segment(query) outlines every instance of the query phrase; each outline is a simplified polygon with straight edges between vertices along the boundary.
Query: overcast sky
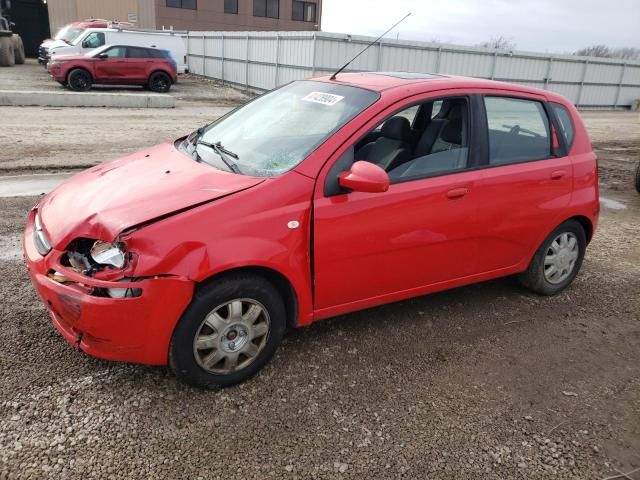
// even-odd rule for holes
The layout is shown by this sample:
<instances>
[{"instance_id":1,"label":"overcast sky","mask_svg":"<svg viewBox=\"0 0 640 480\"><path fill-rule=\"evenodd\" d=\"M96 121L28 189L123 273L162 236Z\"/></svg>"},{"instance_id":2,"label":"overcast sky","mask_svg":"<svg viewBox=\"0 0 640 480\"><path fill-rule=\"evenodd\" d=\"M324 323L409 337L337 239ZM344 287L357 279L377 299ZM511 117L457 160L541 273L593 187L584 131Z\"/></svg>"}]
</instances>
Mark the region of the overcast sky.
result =
<instances>
[{"instance_id":1,"label":"overcast sky","mask_svg":"<svg viewBox=\"0 0 640 480\"><path fill-rule=\"evenodd\" d=\"M640 0L323 0L322 30L332 32L378 36L408 12L413 14L387 37L409 40L437 40L441 42L468 45L476 44L495 35L502 35L516 43L519 50L558 52L571 52L587 45L605 44L611 47L631 46L640 48Z\"/></svg>"}]
</instances>

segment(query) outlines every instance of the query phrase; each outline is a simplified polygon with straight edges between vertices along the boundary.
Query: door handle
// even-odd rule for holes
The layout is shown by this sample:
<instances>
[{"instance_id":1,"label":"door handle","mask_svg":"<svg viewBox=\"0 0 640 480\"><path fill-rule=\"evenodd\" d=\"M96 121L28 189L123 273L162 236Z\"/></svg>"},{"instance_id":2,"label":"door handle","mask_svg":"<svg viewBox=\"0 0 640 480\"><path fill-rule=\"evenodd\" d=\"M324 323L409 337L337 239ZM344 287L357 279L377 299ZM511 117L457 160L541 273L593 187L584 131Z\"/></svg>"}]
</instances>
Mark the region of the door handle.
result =
<instances>
[{"instance_id":1,"label":"door handle","mask_svg":"<svg viewBox=\"0 0 640 480\"><path fill-rule=\"evenodd\" d=\"M551 174L551 179L553 180L557 180L563 178L566 174L567 173L563 170L556 170L558 171L553 171Z\"/></svg>"},{"instance_id":2,"label":"door handle","mask_svg":"<svg viewBox=\"0 0 640 480\"><path fill-rule=\"evenodd\" d=\"M449 190L447 193L447 197L450 199L458 199L464 197L468 192L468 188L454 188L456 189Z\"/></svg>"}]
</instances>

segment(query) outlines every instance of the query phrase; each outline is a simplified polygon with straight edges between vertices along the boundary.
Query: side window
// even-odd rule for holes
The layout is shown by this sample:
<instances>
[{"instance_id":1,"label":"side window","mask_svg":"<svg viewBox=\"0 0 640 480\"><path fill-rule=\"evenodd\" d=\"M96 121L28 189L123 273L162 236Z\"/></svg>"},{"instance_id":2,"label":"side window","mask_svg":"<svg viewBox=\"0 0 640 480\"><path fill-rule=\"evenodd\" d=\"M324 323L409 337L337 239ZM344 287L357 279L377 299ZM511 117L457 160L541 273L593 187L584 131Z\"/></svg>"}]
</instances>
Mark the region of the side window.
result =
<instances>
[{"instance_id":1,"label":"side window","mask_svg":"<svg viewBox=\"0 0 640 480\"><path fill-rule=\"evenodd\" d=\"M119 47L114 47L110 48L103 52L101 52L105 54L110 58L125 58L125 47Z\"/></svg>"},{"instance_id":2,"label":"side window","mask_svg":"<svg viewBox=\"0 0 640 480\"><path fill-rule=\"evenodd\" d=\"M551 154L551 140L549 120L541 102L530 100L501 97L485 97L484 101L486 110L489 133L489 164L494 165L501 165L549 158Z\"/></svg>"},{"instance_id":3,"label":"side window","mask_svg":"<svg viewBox=\"0 0 640 480\"><path fill-rule=\"evenodd\" d=\"M419 109L420 105L415 105L402 111L398 112L395 116L400 116L406 118L409 122L410 125L413 125L414 120ZM379 132L381 131L383 124L379 124L374 131Z\"/></svg>"},{"instance_id":4,"label":"side window","mask_svg":"<svg viewBox=\"0 0 640 480\"><path fill-rule=\"evenodd\" d=\"M380 134L376 140L359 146L355 154L355 160L365 160L376 164L388 172L392 183L457 172L466 168L468 155L468 103L466 98L448 98L441 101L438 118L429 119L428 123L418 131L412 131L409 119L413 120L420 104L397 113L378 126Z\"/></svg>"},{"instance_id":5,"label":"side window","mask_svg":"<svg viewBox=\"0 0 640 480\"><path fill-rule=\"evenodd\" d=\"M82 45L83 48L96 48L105 45L105 34L102 32L92 32L83 40Z\"/></svg>"},{"instance_id":6,"label":"side window","mask_svg":"<svg viewBox=\"0 0 640 480\"><path fill-rule=\"evenodd\" d=\"M437 116L440 111L441 111L443 102L442 100L438 100L434 102L433 103L432 111L431 113L431 117L432 119Z\"/></svg>"},{"instance_id":7,"label":"side window","mask_svg":"<svg viewBox=\"0 0 640 480\"><path fill-rule=\"evenodd\" d=\"M147 49L135 47L127 47L127 58L152 58L151 54L147 51Z\"/></svg>"},{"instance_id":8,"label":"side window","mask_svg":"<svg viewBox=\"0 0 640 480\"><path fill-rule=\"evenodd\" d=\"M572 119L570 114L566 107L560 104L556 103L550 103L551 107L553 110L558 121L559 126L562 134L564 138L568 149L571 147L575 135L575 131Z\"/></svg>"}]
</instances>

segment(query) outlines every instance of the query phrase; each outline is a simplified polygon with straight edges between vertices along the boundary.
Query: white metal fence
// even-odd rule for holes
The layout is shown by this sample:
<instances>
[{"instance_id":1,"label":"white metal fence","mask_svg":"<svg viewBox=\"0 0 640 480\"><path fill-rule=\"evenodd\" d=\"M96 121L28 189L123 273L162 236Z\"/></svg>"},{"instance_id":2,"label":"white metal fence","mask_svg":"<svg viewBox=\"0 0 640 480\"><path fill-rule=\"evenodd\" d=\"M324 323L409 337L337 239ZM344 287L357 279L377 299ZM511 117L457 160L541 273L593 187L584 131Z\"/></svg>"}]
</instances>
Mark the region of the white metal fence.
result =
<instances>
[{"instance_id":1,"label":"white metal fence","mask_svg":"<svg viewBox=\"0 0 640 480\"><path fill-rule=\"evenodd\" d=\"M551 90L560 93L581 108L606 108L629 107L633 101L640 98L640 62L601 58L543 54L517 51L497 51L489 49L420 42L383 39L358 58L346 71L398 71L452 74L507 81ZM332 73L354 56L374 38L320 32L189 32L186 36L189 69L192 73L256 91L269 90L293 80Z\"/></svg>"}]
</instances>

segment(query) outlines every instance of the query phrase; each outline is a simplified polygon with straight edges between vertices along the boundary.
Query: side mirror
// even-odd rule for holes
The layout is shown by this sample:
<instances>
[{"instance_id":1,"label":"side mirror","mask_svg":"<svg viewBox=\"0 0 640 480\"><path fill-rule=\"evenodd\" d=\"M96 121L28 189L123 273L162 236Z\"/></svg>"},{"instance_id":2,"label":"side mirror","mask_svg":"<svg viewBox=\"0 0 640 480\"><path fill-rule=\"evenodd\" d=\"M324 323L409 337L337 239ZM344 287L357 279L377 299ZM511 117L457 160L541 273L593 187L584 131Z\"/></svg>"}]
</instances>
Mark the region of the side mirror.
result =
<instances>
[{"instance_id":1,"label":"side mirror","mask_svg":"<svg viewBox=\"0 0 640 480\"><path fill-rule=\"evenodd\" d=\"M355 191L373 193L379 193L387 191L389 187L390 180L387 172L380 167L372 163L365 161L356 161L349 170L340 174L339 179L339 185L343 188L349 189Z\"/></svg>"},{"instance_id":2,"label":"side mirror","mask_svg":"<svg viewBox=\"0 0 640 480\"><path fill-rule=\"evenodd\" d=\"M96 57L100 59L105 59L109 58L108 54L105 53L101 53Z\"/></svg>"}]
</instances>

